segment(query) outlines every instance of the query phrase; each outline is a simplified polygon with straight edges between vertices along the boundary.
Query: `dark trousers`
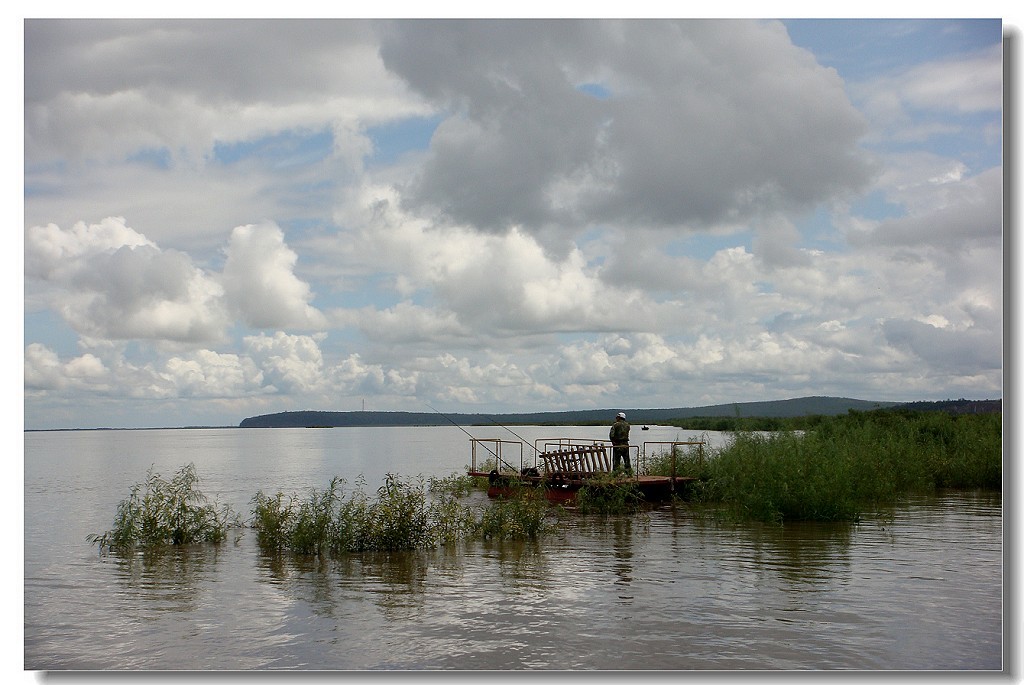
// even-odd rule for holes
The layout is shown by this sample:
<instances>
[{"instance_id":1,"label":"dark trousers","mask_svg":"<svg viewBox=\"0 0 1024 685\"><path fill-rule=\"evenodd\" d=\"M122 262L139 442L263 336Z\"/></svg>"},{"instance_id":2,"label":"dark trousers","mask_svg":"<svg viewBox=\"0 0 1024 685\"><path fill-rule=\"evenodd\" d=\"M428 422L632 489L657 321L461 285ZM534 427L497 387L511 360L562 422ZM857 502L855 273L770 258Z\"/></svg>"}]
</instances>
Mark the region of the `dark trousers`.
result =
<instances>
[{"instance_id":1,"label":"dark trousers","mask_svg":"<svg viewBox=\"0 0 1024 685\"><path fill-rule=\"evenodd\" d=\"M613 470L618 470L620 466L620 462L624 461L625 471L631 471L631 466L629 454L629 445L617 445L613 447Z\"/></svg>"}]
</instances>

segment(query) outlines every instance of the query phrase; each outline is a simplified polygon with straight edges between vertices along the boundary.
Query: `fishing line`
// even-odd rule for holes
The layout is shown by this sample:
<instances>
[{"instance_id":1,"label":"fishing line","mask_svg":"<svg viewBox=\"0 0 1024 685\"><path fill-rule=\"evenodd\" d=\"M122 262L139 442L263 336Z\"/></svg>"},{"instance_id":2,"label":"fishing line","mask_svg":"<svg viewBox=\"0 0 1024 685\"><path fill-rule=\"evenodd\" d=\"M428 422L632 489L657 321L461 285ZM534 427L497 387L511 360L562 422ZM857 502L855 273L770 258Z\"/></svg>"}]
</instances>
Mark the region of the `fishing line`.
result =
<instances>
[{"instance_id":1,"label":"fishing line","mask_svg":"<svg viewBox=\"0 0 1024 685\"><path fill-rule=\"evenodd\" d=\"M477 415L483 418L487 419L496 425L503 428L511 433L521 441L526 444L530 444L529 445L538 455L542 453L531 443L528 443L525 438L519 435L509 427L498 422L491 417L478 413Z\"/></svg>"},{"instance_id":2,"label":"fishing line","mask_svg":"<svg viewBox=\"0 0 1024 685\"><path fill-rule=\"evenodd\" d=\"M458 428L469 437L474 443L483 445L487 450L496 460L512 470L517 470L513 466L500 457L496 450L492 450L486 443L474 437L471 433L448 416L433 407L428 402L423 403L436 413L444 418Z\"/></svg>"}]
</instances>

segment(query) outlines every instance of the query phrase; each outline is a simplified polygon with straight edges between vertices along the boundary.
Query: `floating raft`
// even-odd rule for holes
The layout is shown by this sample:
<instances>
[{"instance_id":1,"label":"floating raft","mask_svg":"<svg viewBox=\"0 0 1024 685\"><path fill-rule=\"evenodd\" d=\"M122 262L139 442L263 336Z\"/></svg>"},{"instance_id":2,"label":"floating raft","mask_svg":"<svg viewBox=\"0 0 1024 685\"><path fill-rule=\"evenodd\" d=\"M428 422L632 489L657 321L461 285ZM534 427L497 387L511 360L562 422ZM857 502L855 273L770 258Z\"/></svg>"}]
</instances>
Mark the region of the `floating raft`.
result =
<instances>
[{"instance_id":1,"label":"floating raft","mask_svg":"<svg viewBox=\"0 0 1024 685\"><path fill-rule=\"evenodd\" d=\"M613 472L610 444L573 445L561 440L559 448L538 452L534 466L521 466L517 470L504 460L501 453L502 445L512 441L483 440L473 438L473 464L468 472L470 476L488 478L488 496L494 498L509 497L523 487L543 487L548 500L560 503L568 503L574 500L578 491L585 486L606 487L623 484L633 484L644 499L651 502L662 501L683 493L688 484L697 479L686 476L637 475L621 472ZM496 443L496 449L491 451L501 467L486 471L476 469L476 445L482 442ZM703 446L703 442L672 442L674 455L676 445L698 445Z\"/></svg>"}]
</instances>

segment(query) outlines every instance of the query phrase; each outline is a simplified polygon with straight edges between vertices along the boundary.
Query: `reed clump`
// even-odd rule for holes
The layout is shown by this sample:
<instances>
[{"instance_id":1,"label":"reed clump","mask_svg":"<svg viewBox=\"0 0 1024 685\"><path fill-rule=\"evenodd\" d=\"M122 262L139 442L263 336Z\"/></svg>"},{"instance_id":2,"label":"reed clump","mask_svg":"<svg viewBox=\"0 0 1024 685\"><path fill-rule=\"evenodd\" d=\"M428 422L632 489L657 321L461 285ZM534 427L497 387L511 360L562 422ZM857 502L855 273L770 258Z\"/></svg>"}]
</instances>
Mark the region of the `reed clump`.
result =
<instances>
[{"instance_id":1,"label":"reed clump","mask_svg":"<svg viewBox=\"0 0 1024 685\"><path fill-rule=\"evenodd\" d=\"M636 513L642 509L644 500L641 492L633 481L621 478L615 473L598 473L588 480L577 492L575 500L576 511L585 514L598 514L603 515Z\"/></svg>"},{"instance_id":2,"label":"reed clump","mask_svg":"<svg viewBox=\"0 0 1024 685\"><path fill-rule=\"evenodd\" d=\"M428 479L428 489L430 493L435 494L445 493L457 496L466 496L475 490L487 489L487 479L475 477L465 474L454 473L446 477L432 477ZM468 467L464 470L469 471Z\"/></svg>"},{"instance_id":3,"label":"reed clump","mask_svg":"<svg viewBox=\"0 0 1024 685\"><path fill-rule=\"evenodd\" d=\"M548 531L551 513L540 488L525 488L520 496L482 506L471 506L461 500L478 487L473 477L455 475L430 479L429 493L422 480L406 482L389 473L374 495L367 495L361 478L350 492L346 492L344 479L333 478L324 489L311 488L305 496L258 493L250 500L251 514L250 525L262 550L273 553L285 551L321 557L355 552L411 550L433 548L476 538L511 539L533 539ZM133 486L128 497L119 504L112 529L86 538L103 549L129 550L139 546L147 548L205 542L218 543L226 539L230 528L243 528L242 518L228 507L212 505L197 487L199 480L194 464L188 464L168 481L151 468L143 482Z\"/></svg>"},{"instance_id":4,"label":"reed clump","mask_svg":"<svg viewBox=\"0 0 1024 685\"><path fill-rule=\"evenodd\" d=\"M779 522L789 520L856 520L872 506L894 502L901 495L944 488L1001 488L1001 414L952 415L947 413L882 410L824 418L809 430L772 433L737 432L726 446L708 452L700 459L677 457L677 474L697 477L691 496L694 501L724 505L728 512L741 518ZM653 462L652 468L666 475L671 462L667 455Z\"/></svg>"},{"instance_id":5,"label":"reed clump","mask_svg":"<svg viewBox=\"0 0 1024 685\"><path fill-rule=\"evenodd\" d=\"M343 490L344 480L333 478L325 489L311 489L305 498L287 497L281 492L271 496L260 491L251 499L252 527L256 530L258 543L262 549L270 551L288 550L296 553L320 556L337 553L378 550L388 551L414 549L424 546L430 536L430 514L423 489L389 474L373 499L358 488L346 496Z\"/></svg>"},{"instance_id":6,"label":"reed clump","mask_svg":"<svg viewBox=\"0 0 1024 685\"><path fill-rule=\"evenodd\" d=\"M509 484L509 495L496 500L481 510L478 532L485 539L507 540L512 539L535 539L553 529L553 518L557 518L559 512L549 505L543 488Z\"/></svg>"},{"instance_id":7,"label":"reed clump","mask_svg":"<svg viewBox=\"0 0 1024 685\"><path fill-rule=\"evenodd\" d=\"M331 556L355 552L430 549L479 537L509 539L535 538L544 532L547 506L542 496L534 497L529 494L475 508L460 500L474 488L473 480L455 475L430 481L429 495L423 483L404 482L390 473L372 498L359 487L346 495L342 479L333 479L325 490L312 489L305 498L287 497L281 493L270 496L260 491L251 501L252 523L261 549L270 552L288 551L300 554Z\"/></svg>"},{"instance_id":8,"label":"reed clump","mask_svg":"<svg viewBox=\"0 0 1024 685\"><path fill-rule=\"evenodd\" d=\"M193 463L182 467L169 481L150 468L144 481L133 486L128 497L119 503L112 528L104 533L87 535L87 540L103 549L128 550L135 548L223 541L231 528L241 525L239 518L227 505L218 506L210 501L198 488L199 478Z\"/></svg>"}]
</instances>

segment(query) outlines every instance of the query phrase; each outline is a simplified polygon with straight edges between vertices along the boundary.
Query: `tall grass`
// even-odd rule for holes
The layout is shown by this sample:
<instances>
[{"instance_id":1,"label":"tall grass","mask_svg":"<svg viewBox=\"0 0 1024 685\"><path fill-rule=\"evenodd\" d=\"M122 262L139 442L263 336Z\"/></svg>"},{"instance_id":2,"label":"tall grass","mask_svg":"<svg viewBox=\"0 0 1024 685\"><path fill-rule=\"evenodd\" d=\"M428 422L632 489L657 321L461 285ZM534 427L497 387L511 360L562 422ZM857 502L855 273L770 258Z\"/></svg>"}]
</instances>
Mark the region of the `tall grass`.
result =
<instances>
[{"instance_id":1,"label":"tall grass","mask_svg":"<svg viewBox=\"0 0 1024 685\"><path fill-rule=\"evenodd\" d=\"M575 505L578 512L586 514L628 514L638 512L642 507L644 502L642 494L636 484L632 480L618 478L617 474L598 473L577 491L575 499Z\"/></svg>"},{"instance_id":2,"label":"tall grass","mask_svg":"<svg viewBox=\"0 0 1024 685\"><path fill-rule=\"evenodd\" d=\"M479 525L479 534L486 539L536 539L552 529L553 519L560 511L552 508L548 503L544 489L537 487L509 485L513 492L508 496L496 500L482 510Z\"/></svg>"},{"instance_id":3,"label":"tall grass","mask_svg":"<svg viewBox=\"0 0 1024 685\"><path fill-rule=\"evenodd\" d=\"M333 553L356 551L413 549L423 546L430 532L429 519L423 488L401 481L389 474L373 499L358 488L346 497L343 491L344 481L339 478L332 479L324 490L311 489L305 498L287 497L281 492L271 496L259 491L251 501L251 525L256 530L258 544L265 550L287 550L302 554L321 556Z\"/></svg>"},{"instance_id":4,"label":"tall grass","mask_svg":"<svg viewBox=\"0 0 1024 685\"><path fill-rule=\"evenodd\" d=\"M334 478L325 490L312 489L305 498L287 497L281 493L272 496L259 492L251 501L251 525L256 530L258 543L264 551L289 551L301 554L323 556L368 551L391 551L435 548L478 537L505 539L535 538L546 531L547 505L539 488L526 488L522 496L493 502L483 507L473 507L459 500L473 488L473 481L460 476L431 480L429 496L422 482L405 482L389 474L373 498L357 488L347 495L343 492L344 481Z\"/></svg>"},{"instance_id":5,"label":"tall grass","mask_svg":"<svg viewBox=\"0 0 1024 685\"><path fill-rule=\"evenodd\" d=\"M730 442L699 461L687 456L677 460L677 473L699 478L691 494L696 501L722 504L734 516L765 521L806 520L855 520L874 505L893 502L903 494L946 488L999 488L1001 484L1001 414L954 415L938 412L879 411L851 413L821 420L812 430L766 434L741 432L733 435ZM667 472L670 462L666 455L652 463L657 472Z\"/></svg>"},{"instance_id":6,"label":"tall grass","mask_svg":"<svg viewBox=\"0 0 1024 685\"><path fill-rule=\"evenodd\" d=\"M198 488L199 478L192 463L181 468L169 481L150 468L144 481L133 486L128 497L119 503L112 528L105 533L87 535L87 540L103 549L128 550L135 548L223 541L231 527L240 525L240 521L227 505L215 506Z\"/></svg>"}]
</instances>

